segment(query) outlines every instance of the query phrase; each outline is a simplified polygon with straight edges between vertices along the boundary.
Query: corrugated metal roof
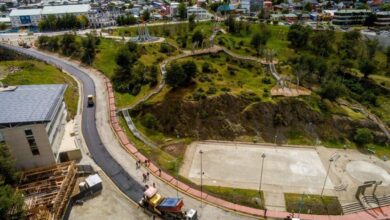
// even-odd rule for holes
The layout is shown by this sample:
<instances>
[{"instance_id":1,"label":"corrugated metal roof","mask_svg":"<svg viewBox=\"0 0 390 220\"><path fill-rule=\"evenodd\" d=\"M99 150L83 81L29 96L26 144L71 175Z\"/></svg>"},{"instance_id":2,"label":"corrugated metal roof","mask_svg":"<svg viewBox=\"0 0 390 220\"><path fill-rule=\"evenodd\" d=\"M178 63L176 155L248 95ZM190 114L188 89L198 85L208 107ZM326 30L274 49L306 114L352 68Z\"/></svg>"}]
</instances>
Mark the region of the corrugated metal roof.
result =
<instances>
[{"instance_id":1,"label":"corrugated metal roof","mask_svg":"<svg viewBox=\"0 0 390 220\"><path fill-rule=\"evenodd\" d=\"M40 15L42 10L43 9L13 9L10 14L9 16L11 17L16 16L23 16Z\"/></svg>"},{"instance_id":2,"label":"corrugated metal roof","mask_svg":"<svg viewBox=\"0 0 390 220\"><path fill-rule=\"evenodd\" d=\"M52 6L45 6L42 10L42 15L57 14L76 13L87 13L91 8L92 7L88 4L81 4L77 5L70 5Z\"/></svg>"},{"instance_id":3,"label":"corrugated metal roof","mask_svg":"<svg viewBox=\"0 0 390 220\"><path fill-rule=\"evenodd\" d=\"M54 116L56 108L60 102L62 102L64 93L67 86L64 84L53 84L49 85L26 85L18 86L14 91L6 91L0 92L0 124L29 123L50 121Z\"/></svg>"}]
</instances>

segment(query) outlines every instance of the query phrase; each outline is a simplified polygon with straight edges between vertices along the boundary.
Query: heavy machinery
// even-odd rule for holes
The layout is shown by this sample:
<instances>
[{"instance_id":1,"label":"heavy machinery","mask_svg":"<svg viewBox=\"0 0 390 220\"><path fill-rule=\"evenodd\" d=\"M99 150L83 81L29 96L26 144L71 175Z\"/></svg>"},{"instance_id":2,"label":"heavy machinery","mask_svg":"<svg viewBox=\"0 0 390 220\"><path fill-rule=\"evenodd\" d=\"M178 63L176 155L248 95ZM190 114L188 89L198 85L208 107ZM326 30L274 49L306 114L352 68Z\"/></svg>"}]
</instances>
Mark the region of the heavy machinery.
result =
<instances>
[{"instance_id":1,"label":"heavy machinery","mask_svg":"<svg viewBox=\"0 0 390 220\"><path fill-rule=\"evenodd\" d=\"M159 194L157 189L154 187L149 187L144 193L143 197L139 203L139 205L145 209L145 210L157 215L163 219L172 220L196 220L198 219L197 215L197 211L193 209L183 212L182 209L184 205L183 199L177 198L165 198Z\"/></svg>"}]
</instances>

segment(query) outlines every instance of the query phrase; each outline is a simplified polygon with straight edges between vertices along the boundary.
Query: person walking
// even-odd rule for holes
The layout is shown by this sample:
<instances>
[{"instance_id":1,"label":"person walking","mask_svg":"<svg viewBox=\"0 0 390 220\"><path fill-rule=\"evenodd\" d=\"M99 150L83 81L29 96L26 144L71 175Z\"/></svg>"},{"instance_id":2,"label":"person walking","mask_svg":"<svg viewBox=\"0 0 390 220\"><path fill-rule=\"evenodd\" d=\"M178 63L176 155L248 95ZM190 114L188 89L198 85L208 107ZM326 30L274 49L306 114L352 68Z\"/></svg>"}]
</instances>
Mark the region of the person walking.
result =
<instances>
[{"instance_id":1,"label":"person walking","mask_svg":"<svg viewBox=\"0 0 390 220\"><path fill-rule=\"evenodd\" d=\"M149 177L150 175L148 171L146 174L146 181L150 180L149 179Z\"/></svg>"},{"instance_id":2,"label":"person walking","mask_svg":"<svg viewBox=\"0 0 390 220\"><path fill-rule=\"evenodd\" d=\"M141 174L143 175L143 182L145 183L146 182L146 178L147 178L145 173Z\"/></svg>"}]
</instances>

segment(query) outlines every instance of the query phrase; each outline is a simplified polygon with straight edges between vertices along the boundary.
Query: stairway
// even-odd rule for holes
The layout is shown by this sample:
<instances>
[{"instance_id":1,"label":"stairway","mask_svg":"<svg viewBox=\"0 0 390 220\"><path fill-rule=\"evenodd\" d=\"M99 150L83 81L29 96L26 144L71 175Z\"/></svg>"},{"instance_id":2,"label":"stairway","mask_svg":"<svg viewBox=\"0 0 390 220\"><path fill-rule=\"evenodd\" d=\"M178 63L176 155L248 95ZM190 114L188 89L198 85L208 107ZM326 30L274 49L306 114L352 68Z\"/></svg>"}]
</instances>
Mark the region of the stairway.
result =
<instances>
[{"instance_id":1,"label":"stairway","mask_svg":"<svg viewBox=\"0 0 390 220\"><path fill-rule=\"evenodd\" d=\"M342 205L343 214L345 215L348 214L357 213L355 212L363 211L365 210L364 206L362 206L360 202L352 202L354 203L350 203Z\"/></svg>"},{"instance_id":2,"label":"stairway","mask_svg":"<svg viewBox=\"0 0 390 220\"><path fill-rule=\"evenodd\" d=\"M342 205L342 207L344 215L354 213L368 209L372 208L381 207L385 206L390 205L390 196L375 197L371 195L365 195L367 196L362 196L361 199L363 201L359 202L359 201Z\"/></svg>"}]
</instances>

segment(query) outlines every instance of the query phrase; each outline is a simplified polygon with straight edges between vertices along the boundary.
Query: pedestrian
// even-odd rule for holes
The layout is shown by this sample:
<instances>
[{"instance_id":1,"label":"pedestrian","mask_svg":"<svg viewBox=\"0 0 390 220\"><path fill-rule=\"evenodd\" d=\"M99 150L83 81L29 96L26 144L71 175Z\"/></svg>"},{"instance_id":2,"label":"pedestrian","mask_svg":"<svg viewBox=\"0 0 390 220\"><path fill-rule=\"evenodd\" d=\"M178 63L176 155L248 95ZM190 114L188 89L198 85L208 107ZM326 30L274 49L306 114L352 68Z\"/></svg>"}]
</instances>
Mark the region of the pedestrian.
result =
<instances>
[{"instance_id":1,"label":"pedestrian","mask_svg":"<svg viewBox=\"0 0 390 220\"><path fill-rule=\"evenodd\" d=\"M146 179L148 182L149 178L149 172L147 172L146 175Z\"/></svg>"},{"instance_id":2,"label":"pedestrian","mask_svg":"<svg viewBox=\"0 0 390 220\"><path fill-rule=\"evenodd\" d=\"M267 208L265 208L264 211L264 216L266 219L267 213Z\"/></svg>"},{"instance_id":3,"label":"pedestrian","mask_svg":"<svg viewBox=\"0 0 390 220\"><path fill-rule=\"evenodd\" d=\"M146 174L145 173L141 174L143 175L143 181L145 184L146 180Z\"/></svg>"},{"instance_id":4,"label":"pedestrian","mask_svg":"<svg viewBox=\"0 0 390 220\"><path fill-rule=\"evenodd\" d=\"M156 188L156 185L153 181L153 188Z\"/></svg>"},{"instance_id":5,"label":"pedestrian","mask_svg":"<svg viewBox=\"0 0 390 220\"><path fill-rule=\"evenodd\" d=\"M146 168L147 165L147 159L145 159L144 164Z\"/></svg>"},{"instance_id":6,"label":"pedestrian","mask_svg":"<svg viewBox=\"0 0 390 220\"><path fill-rule=\"evenodd\" d=\"M144 187L145 187L145 189L146 191L149 187L146 183Z\"/></svg>"},{"instance_id":7,"label":"pedestrian","mask_svg":"<svg viewBox=\"0 0 390 220\"><path fill-rule=\"evenodd\" d=\"M139 168L138 161L136 161L136 169L138 169Z\"/></svg>"},{"instance_id":8,"label":"pedestrian","mask_svg":"<svg viewBox=\"0 0 390 220\"><path fill-rule=\"evenodd\" d=\"M161 169L160 168L158 169L159 175L160 177L161 175Z\"/></svg>"}]
</instances>

